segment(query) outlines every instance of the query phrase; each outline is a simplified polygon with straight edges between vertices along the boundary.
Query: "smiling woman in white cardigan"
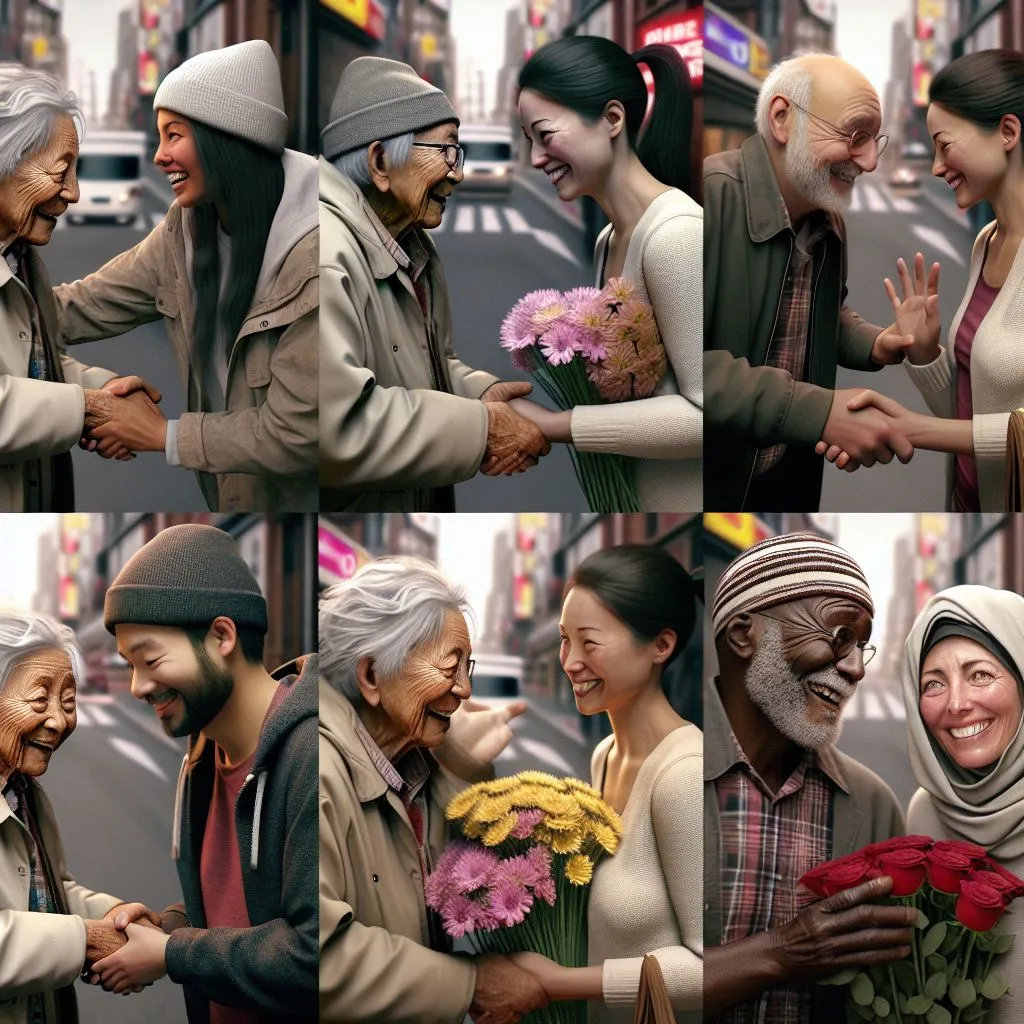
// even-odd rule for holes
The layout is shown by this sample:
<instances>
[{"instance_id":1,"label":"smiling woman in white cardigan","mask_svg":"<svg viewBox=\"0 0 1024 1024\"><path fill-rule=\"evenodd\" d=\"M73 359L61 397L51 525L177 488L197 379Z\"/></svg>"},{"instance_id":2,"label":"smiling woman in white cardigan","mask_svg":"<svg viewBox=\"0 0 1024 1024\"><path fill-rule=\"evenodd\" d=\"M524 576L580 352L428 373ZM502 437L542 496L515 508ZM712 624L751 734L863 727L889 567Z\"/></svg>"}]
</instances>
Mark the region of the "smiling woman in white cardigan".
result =
<instances>
[{"instance_id":1,"label":"smiling woman in white cardigan","mask_svg":"<svg viewBox=\"0 0 1024 1024\"><path fill-rule=\"evenodd\" d=\"M566 968L532 952L513 956L516 963L537 976L551 1000L588 1000L588 1024L629 1024L633 1017L644 956L651 954L658 960L677 1022L687 1024L701 1020L703 977L703 738L700 729L678 716L661 687L663 671L684 648L697 620L693 582L680 564L658 547L628 546L603 549L583 561L568 582L560 623L560 659L582 715L608 713L613 733L594 750L591 783L623 818L623 839L615 855L597 863L588 901L588 968Z\"/></svg>"}]
</instances>

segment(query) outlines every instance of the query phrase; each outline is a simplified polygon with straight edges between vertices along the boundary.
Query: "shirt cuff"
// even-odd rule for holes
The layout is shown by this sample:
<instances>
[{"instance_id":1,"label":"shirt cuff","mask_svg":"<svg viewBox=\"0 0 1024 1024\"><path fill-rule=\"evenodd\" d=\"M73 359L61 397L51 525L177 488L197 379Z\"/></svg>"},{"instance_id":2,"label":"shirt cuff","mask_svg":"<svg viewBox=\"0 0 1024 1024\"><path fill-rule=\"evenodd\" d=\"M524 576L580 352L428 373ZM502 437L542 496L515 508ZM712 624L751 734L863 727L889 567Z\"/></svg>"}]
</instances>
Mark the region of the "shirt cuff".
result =
<instances>
[{"instance_id":1,"label":"shirt cuff","mask_svg":"<svg viewBox=\"0 0 1024 1024\"><path fill-rule=\"evenodd\" d=\"M165 451L165 456L167 465L172 466L181 466L178 450L177 439L177 433L179 420L173 419L167 421L166 428Z\"/></svg>"}]
</instances>

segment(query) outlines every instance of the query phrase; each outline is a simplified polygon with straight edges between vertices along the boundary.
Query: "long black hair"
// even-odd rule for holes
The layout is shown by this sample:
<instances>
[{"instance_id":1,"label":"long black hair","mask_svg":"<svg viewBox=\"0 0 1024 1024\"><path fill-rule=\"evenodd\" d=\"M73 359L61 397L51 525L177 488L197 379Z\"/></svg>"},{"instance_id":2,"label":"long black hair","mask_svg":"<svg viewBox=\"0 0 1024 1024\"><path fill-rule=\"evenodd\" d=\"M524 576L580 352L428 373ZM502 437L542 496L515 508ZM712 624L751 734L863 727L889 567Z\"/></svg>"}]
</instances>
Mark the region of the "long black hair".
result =
<instances>
[{"instance_id":1,"label":"long black hair","mask_svg":"<svg viewBox=\"0 0 1024 1024\"><path fill-rule=\"evenodd\" d=\"M576 36L557 40L539 49L522 68L518 81L519 89L528 88L574 111L591 123L596 122L609 102L616 99L624 106L628 141L646 169L661 183L689 192L691 184L691 135L693 116L693 97L689 75L684 61L673 47L657 43L630 54L611 40L593 36ZM639 138L648 103L647 87L637 64L646 64L654 78L655 94L650 119L642 138Z\"/></svg>"},{"instance_id":2,"label":"long black hair","mask_svg":"<svg viewBox=\"0 0 1024 1024\"><path fill-rule=\"evenodd\" d=\"M623 545L600 550L584 559L572 574L565 588L565 593L577 586L589 590L643 643L649 642L666 629L674 630L677 639L675 648L665 667L682 653L692 633L697 619L697 595L699 586L682 565L662 548L648 545Z\"/></svg>"},{"instance_id":3,"label":"long black hair","mask_svg":"<svg viewBox=\"0 0 1024 1024\"><path fill-rule=\"evenodd\" d=\"M198 351L204 361L215 351L219 328L224 331L226 349L222 354L225 360L249 309L259 276L272 223L284 190L284 170L280 156L250 142L199 122L191 121L195 142L205 181L205 197L193 210L193 275L196 292L196 326ZM231 235L231 259L230 274L222 303L220 299L221 273L217 241L218 207L224 209Z\"/></svg>"},{"instance_id":4,"label":"long black hair","mask_svg":"<svg viewBox=\"0 0 1024 1024\"><path fill-rule=\"evenodd\" d=\"M953 60L936 74L929 88L929 101L938 104L955 115L968 120L986 130L995 131L1004 115L1013 114L1024 124L1024 53L1008 49L990 49L969 54Z\"/></svg>"}]
</instances>

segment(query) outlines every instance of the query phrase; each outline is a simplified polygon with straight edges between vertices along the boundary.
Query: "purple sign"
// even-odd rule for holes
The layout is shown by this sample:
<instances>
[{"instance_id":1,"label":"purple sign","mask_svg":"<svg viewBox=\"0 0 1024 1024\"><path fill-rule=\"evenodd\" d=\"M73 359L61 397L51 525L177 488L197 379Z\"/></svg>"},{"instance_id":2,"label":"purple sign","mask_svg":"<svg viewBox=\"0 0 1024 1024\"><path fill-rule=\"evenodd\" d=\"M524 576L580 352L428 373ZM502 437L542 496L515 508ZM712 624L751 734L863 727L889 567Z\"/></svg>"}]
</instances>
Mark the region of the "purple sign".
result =
<instances>
[{"instance_id":1,"label":"purple sign","mask_svg":"<svg viewBox=\"0 0 1024 1024\"><path fill-rule=\"evenodd\" d=\"M704 15L704 47L729 63L743 70L748 70L750 59L750 39L746 32L705 8Z\"/></svg>"}]
</instances>

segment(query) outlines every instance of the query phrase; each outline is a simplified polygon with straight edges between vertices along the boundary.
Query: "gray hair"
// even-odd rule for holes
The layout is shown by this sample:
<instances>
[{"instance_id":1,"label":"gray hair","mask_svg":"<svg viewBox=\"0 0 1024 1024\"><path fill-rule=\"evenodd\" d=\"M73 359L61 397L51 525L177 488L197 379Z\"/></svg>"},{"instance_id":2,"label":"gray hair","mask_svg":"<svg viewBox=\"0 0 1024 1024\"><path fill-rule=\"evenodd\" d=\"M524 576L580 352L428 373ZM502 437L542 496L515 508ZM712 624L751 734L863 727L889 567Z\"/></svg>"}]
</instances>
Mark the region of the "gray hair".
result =
<instances>
[{"instance_id":1,"label":"gray hair","mask_svg":"<svg viewBox=\"0 0 1024 1024\"><path fill-rule=\"evenodd\" d=\"M69 658L73 675L78 686L84 686L86 677L84 659L74 633L70 628L43 614L32 611L0 609L0 691L5 686L13 670L22 659L40 651L55 648L63 651Z\"/></svg>"},{"instance_id":2,"label":"gray hair","mask_svg":"<svg viewBox=\"0 0 1024 1024\"><path fill-rule=\"evenodd\" d=\"M365 565L348 580L330 587L321 598L319 612L320 667L323 675L336 690L354 702L361 699L357 678L357 665L362 658L370 658L381 675L393 676L400 672L413 649L440 636L447 611L470 612L464 588L451 583L436 566L419 558L391 557L376 560Z\"/></svg>"},{"instance_id":3,"label":"gray hair","mask_svg":"<svg viewBox=\"0 0 1024 1024\"><path fill-rule=\"evenodd\" d=\"M810 69L803 65L799 56L785 60L774 66L762 85L756 102L755 125L758 132L765 139L771 138L770 109L772 100L780 95L805 108L810 108L813 85L813 75Z\"/></svg>"},{"instance_id":4,"label":"gray hair","mask_svg":"<svg viewBox=\"0 0 1024 1024\"><path fill-rule=\"evenodd\" d=\"M73 119L79 139L83 136L85 128L84 118L76 95L65 88L58 80L43 72L15 63L1 63L0 68L0 181L12 174L26 156L47 142L52 132L55 119L63 115Z\"/></svg>"},{"instance_id":5,"label":"gray hair","mask_svg":"<svg viewBox=\"0 0 1024 1024\"><path fill-rule=\"evenodd\" d=\"M350 180L361 189L367 188L373 185L367 155L367 146L341 154L333 160L333 165L342 175ZM385 153L394 167L402 167L409 161L415 137L413 131L381 141Z\"/></svg>"}]
</instances>

